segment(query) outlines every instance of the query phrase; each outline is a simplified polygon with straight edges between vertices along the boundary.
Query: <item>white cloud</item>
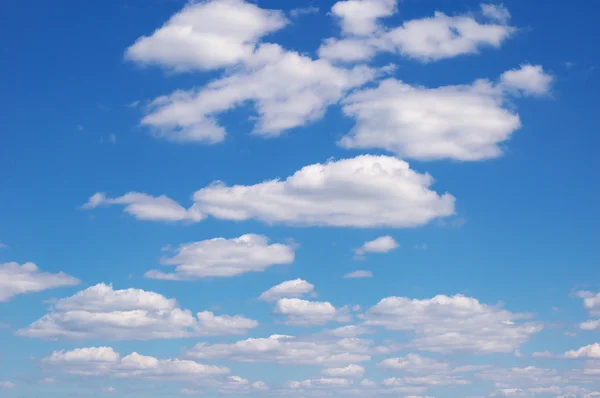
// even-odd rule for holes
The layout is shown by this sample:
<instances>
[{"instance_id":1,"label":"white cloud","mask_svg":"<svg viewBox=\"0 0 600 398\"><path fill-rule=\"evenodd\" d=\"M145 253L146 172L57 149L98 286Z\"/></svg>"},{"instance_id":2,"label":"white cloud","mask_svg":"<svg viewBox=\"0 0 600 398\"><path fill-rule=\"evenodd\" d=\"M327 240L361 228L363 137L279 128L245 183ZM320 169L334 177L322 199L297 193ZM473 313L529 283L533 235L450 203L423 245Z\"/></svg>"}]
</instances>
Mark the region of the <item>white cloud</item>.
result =
<instances>
[{"instance_id":1,"label":"white cloud","mask_svg":"<svg viewBox=\"0 0 600 398\"><path fill-rule=\"evenodd\" d=\"M351 89L372 80L382 72L365 66L359 66L349 69L337 67L322 59L314 60L304 55L284 49L276 44L262 44L253 55L235 70L195 91L180 91L155 99L149 107L149 112L142 120L142 124L153 129L155 136L178 142L216 143L222 141L226 134L225 128L218 124L217 118L219 114L251 101L259 115L253 132L264 137L275 137L292 128L302 126L321 118L328 106L335 104Z\"/></svg>"},{"instance_id":2,"label":"white cloud","mask_svg":"<svg viewBox=\"0 0 600 398\"><path fill-rule=\"evenodd\" d=\"M356 123L352 130L338 142L341 146L347 148L372 148L383 149L402 157L424 160L451 159L466 161L476 161L497 157L503 154L501 146L521 126L520 117L509 108L507 96L519 88L523 94L540 94L547 91L552 78L543 72L542 66L523 65L521 69L506 72L501 76L500 83L496 84L484 79L477 80L470 85L460 85L431 88L410 85L394 79L385 79L377 87L355 91L343 100L343 113L355 119ZM518 80L525 75L536 75L527 84Z\"/></svg>"},{"instance_id":3,"label":"white cloud","mask_svg":"<svg viewBox=\"0 0 600 398\"><path fill-rule=\"evenodd\" d=\"M545 72L540 65L523 64L519 68L510 70L503 73L500 78L502 86L507 90L512 90L527 95L543 95L549 92L553 77Z\"/></svg>"},{"instance_id":4,"label":"white cloud","mask_svg":"<svg viewBox=\"0 0 600 398\"><path fill-rule=\"evenodd\" d=\"M272 301L276 301L282 298L299 298L307 294L315 295L314 289L314 285L302 279L297 279L293 280L285 281L269 289L261 294L259 298L261 300L270 302Z\"/></svg>"},{"instance_id":5,"label":"white cloud","mask_svg":"<svg viewBox=\"0 0 600 398\"><path fill-rule=\"evenodd\" d=\"M140 220L157 221L167 221L172 222L176 221L195 222L202 220L205 216L193 206L188 209L186 209L173 200L163 195L156 197L144 193L130 192L122 196L115 198L109 198L103 193L97 193L91 196L87 202L81 207L85 209L93 209L100 206L119 205L125 205L124 211Z\"/></svg>"},{"instance_id":6,"label":"white cloud","mask_svg":"<svg viewBox=\"0 0 600 398\"><path fill-rule=\"evenodd\" d=\"M408 163L393 157L364 155L353 158L306 166L283 181L276 179L249 186L238 185L228 186L222 183L214 183L194 193L195 204L205 213L221 219L240 220L256 219L269 223L281 223L295 225L315 225L369 227L381 226L398 227L413 227L422 225L436 218L454 214L454 197L447 193L440 195L429 189L434 179L428 174L420 174L410 169Z\"/></svg>"},{"instance_id":7,"label":"white cloud","mask_svg":"<svg viewBox=\"0 0 600 398\"><path fill-rule=\"evenodd\" d=\"M222 238L215 238L181 245L174 256L162 260L162 264L176 266L174 273L164 273L158 270L148 271L144 276L154 279L179 280L192 280L211 277L229 277L243 274L249 272L261 272L274 265L283 264L291 264L294 260L294 250L292 246L278 243L270 244L267 237L254 234L246 234L239 237L230 239Z\"/></svg>"},{"instance_id":8,"label":"white cloud","mask_svg":"<svg viewBox=\"0 0 600 398\"><path fill-rule=\"evenodd\" d=\"M444 353L462 351L480 353L505 353L514 352L534 334L542 329L541 324L521 322L519 321L528 317L523 314L515 314L501 308L480 303L477 299L460 295L451 296L439 295L429 299L411 299L403 297L389 297L382 300L368 311L365 317L367 325L382 326L389 330L406 331L414 334L414 338L409 345L421 350Z\"/></svg>"},{"instance_id":9,"label":"white cloud","mask_svg":"<svg viewBox=\"0 0 600 398\"><path fill-rule=\"evenodd\" d=\"M123 357L111 347L91 347L65 351L55 351L40 362L49 370L55 371L60 369L63 373L87 376L110 376L122 378L155 379L168 379L191 380L198 378L219 376L230 373L229 368L201 364L191 360L171 359L160 359L150 356L145 356L135 352Z\"/></svg>"},{"instance_id":10,"label":"white cloud","mask_svg":"<svg viewBox=\"0 0 600 398\"><path fill-rule=\"evenodd\" d=\"M365 368L359 365L353 364L340 368L328 368L323 370L322 374L328 377L337 378L359 378L363 376L365 372Z\"/></svg>"},{"instance_id":11,"label":"white cloud","mask_svg":"<svg viewBox=\"0 0 600 398\"><path fill-rule=\"evenodd\" d=\"M485 23L480 23L471 15L449 16L437 11L432 17L410 20L397 27L387 27L377 22L378 18L392 15L395 11L395 1L381 0L350 0L337 2L332 9L332 14L339 16L335 9L343 9L347 14L341 19L343 35L341 39L332 38L325 40L318 52L320 56L332 60L351 62L370 60L377 52L387 52L396 53L423 62L429 62L461 55L478 53L482 47L498 47L516 30L507 24L511 16L504 7L483 6L481 13ZM368 11L358 9L370 7ZM380 5L375 8L373 4Z\"/></svg>"},{"instance_id":12,"label":"white cloud","mask_svg":"<svg viewBox=\"0 0 600 398\"><path fill-rule=\"evenodd\" d=\"M285 323L291 325L320 325L331 321L342 322L346 322L350 320L347 307L339 308L334 307L330 302L323 302L309 301L296 298L283 298L278 300L274 312L285 317Z\"/></svg>"},{"instance_id":13,"label":"white cloud","mask_svg":"<svg viewBox=\"0 0 600 398\"><path fill-rule=\"evenodd\" d=\"M378 23L378 19L393 15L396 11L396 6L397 0L347 0L334 3L330 13L339 20L343 34L352 35L371 35L382 28Z\"/></svg>"},{"instance_id":14,"label":"white cloud","mask_svg":"<svg viewBox=\"0 0 600 398\"><path fill-rule=\"evenodd\" d=\"M56 274L41 272L34 263L28 262L21 265L15 262L9 262L0 264L0 303L8 301L13 297L20 294L33 293L49 289L76 285L81 282L77 279L62 272Z\"/></svg>"},{"instance_id":15,"label":"white cloud","mask_svg":"<svg viewBox=\"0 0 600 398\"><path fill-rule=\"evenodd\" d=\"M354 250L357 255L362 255L366 253L385 253L393 250L399 247L399 245L392 236L381 236L371 241L366 242L359 248Z\"/></svg>"},{"instance_id":16,"label":"white cloud","mask_svg":"<svg viewBox=\"0 0 600 398\"><path fill-rule=\"evenodd\" d=\"M114 290L111 285L99 284L81 291L73 296L57 301L51 311L25 329L19 330L17 335L47 339L67 339L71 340L90 339L119 340L142 340L232 334L243 334L258 325L256 321L240 316L218 316L208 311L199 312L194 316L191 311L178 308L176 299L168 299L160 294L139 289Z\"/></svg>"},{"instance_id":17,"label":"white cloud","mask_svg":"<svg viewBox=\"0 0 600 398\"><path fill-rule=\"evenodd\" d=\"M373 277L373 273L371 271L363 270L357 270L344 275L345 280L346 279L369 278Z\"/></svg>"},{"instance_id":18,"label":"white cloud","mask_svg":"<svg viewBox=\"0 0 600 398\"><path fill-rule=\"evenodd\" d=\"M600 344L594 343L580 348L576 350L570 350L563 355L567 358L585 358L600 359Z\"/></svg>"},{"instance_id":19,"label":"white cloud","mask_svg":"<svg viewBox=\"0 0 600 398\"><path fill-rule=\"evenodd\" d=\"M584 308L588 311L591 316L598 317L600 316L600 293L595 293L588 291L577 291L577 296L583 299ZM584 330L592 330L600 328L600 319L592 319L579 324L579 327Z\"/></svg>"},{"instance_id":20,"label":"white cloud","mask_svg":"<svg viewBox=\"0 0 600 398\"><path fill-rule=\"evenodd\" d=\"M200 343L186 352L189 356L201 359L228 359L233 361L254 363L263 362L270 362L288 365L303 365L340 366L365 362L371 360L371 355L391 348L375 346L372 341L353 337L339 337L329 334L320 334L301 337L274 335L267 338L252 338L236 342L231 344L223 343L214 344Z\"/></svg>"},{"instance_id":21,"label":"white cloud","mask_svg":"<svg viewBox=\"0 0 600 398\"><path fill-rule=\"evenodd\" d=\"M12 389L16 388L16 385L13 383L9 381L0 381L0 389Z\"/></svg>"},{"instance_id":22,"label":"white cloud","mask_svg":"<svg viewBox=\"0 0 600 398\"><path fill-rule=\"evenodd\" d=\"M215 69L233 65L251 56L260 38L285 26L288 22L281 11L262 9L251 3L241 0L208 0L189 4L179 12L171 17L164 25L149 36L141 36L126 52L126 59L145 64L157 64L176 71L203 70Z\"/></svg>"},{"instance_id":23,"label":"white cloud","mask_svg":"<svg viewBox=\"0 0 600 398\"><path fill-rule=\"evenodd\" d=\"M590 321L586 321L579 324L579 327L583 330L592 330L600 328L600 320L588 320Z\"/></svg>"},{"instance_id":24,"label":"white cloud","mask_svg":"<svg viewBox=\"0 0 600 398\"><path fill-rule=\"evenodd\" d=\"M426 357L416 354L407 354L406 356L397 358L389 358L382 361L377 364L377 367L384 369L397 370L412 373L433 373L450 372L450 366L447 362L443 362L435 359Z\"/></svg>"}]
</instances>

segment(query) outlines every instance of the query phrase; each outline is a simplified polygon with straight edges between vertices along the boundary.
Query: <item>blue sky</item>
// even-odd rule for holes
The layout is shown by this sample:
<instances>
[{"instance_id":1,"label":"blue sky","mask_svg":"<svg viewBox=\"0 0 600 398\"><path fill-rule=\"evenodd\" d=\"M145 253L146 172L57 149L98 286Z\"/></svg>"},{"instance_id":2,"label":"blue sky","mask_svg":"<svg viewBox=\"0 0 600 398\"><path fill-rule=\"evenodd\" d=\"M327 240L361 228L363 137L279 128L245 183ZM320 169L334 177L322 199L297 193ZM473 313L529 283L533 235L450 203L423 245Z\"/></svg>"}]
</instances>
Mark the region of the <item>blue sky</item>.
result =
<instances>
[{"instance_id":1,"label":"blue sky","mask_svg":"<svg viewBox=\"0 0 600 398\"><path fill-rule=\"evenodd\" d=\"M508 0L504 2L391 0L285 1L216 0L200 2L152 0L8 2L2 14L2 122L0 152L0 397L46 397L309 396L481 397L485 396L590 397L600 394L600 322L598 174L598 52L593 50L593 38L599 35L594 2L544 4Z\"/></svg>"}]
</instances>

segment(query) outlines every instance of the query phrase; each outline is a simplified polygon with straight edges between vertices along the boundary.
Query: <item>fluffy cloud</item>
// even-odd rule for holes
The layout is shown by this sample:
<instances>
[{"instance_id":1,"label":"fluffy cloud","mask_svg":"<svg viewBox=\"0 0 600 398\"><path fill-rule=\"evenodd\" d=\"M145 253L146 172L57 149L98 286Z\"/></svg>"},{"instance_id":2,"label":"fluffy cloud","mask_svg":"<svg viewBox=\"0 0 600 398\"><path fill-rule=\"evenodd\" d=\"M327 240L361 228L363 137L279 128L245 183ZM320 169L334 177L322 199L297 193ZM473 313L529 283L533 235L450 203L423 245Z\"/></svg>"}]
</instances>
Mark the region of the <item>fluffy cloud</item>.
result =
<instances>
[{"instance_id":1,"label":"fluffy cloud","mask_svg":"<svg viewBox=\"0 0 600 398\"><path fill-rule=\"evenodd\" d=\"M410 169L409 164L394 157L364 155L353 158L306 166L283 181L276 179L250 186L236 185L231 187L218 182L196 192L193 196L197 206L206 213L220 219L241 220L256 219L269 223L280 223L296 225L316 225L370 227L380 226L399 227L413 227L425 224L435 218L453 215L455 198L447 193L440 195L429 189L434 179L428 174L420 174Z\"/></svg>"},{"instance_id":2,"label":"fluffy cloud","mask_svg":"<svg viewBox=\"0 0 600 398\"><path fill-rule=\"evenodd\" d=\"M195 222L202 220L205 216L193 206L188 209L186 209L173 200L163 195L156 197L147 194L135 192L130 192L122 196L115 198L109 198L103 193L97 193L91 196L87 202L81 207L85 209L93 209L100 206L117 205L125 205L124 211L140 220L157 221L167 221L172 222L176 221Z\"/></svg>"},{"instance_id":3,"label":"fluffy cloud","mask_svg":"<svg viewBox=\"0 0 600 398\"><path fill-rule=\"evenodd\" d=\"M371 271L363 270L357 270L344 275L345 280L346 279L354 279L365 278L369 278L373 277L373 273Z\"/></svg>"},{"instance_id":4,"label":"fluffy cloud","mask_svg":"<svg viewBox=\"0 0 600 398\"><path fill-rule=\"evenodd\" d=\"M576 350L570 350L563 355L567 358L583 358L600 359L600 344L594 343L580 348Z\"/></svg>"},{"instance_id":5,"label":"fluffy cloud","mask_svg":"<svg viewBox=\"0 0 600 398\"><path fill-rule=\"evenodd\" d=\"M513 90L528 95L543 95L548 93L553 79L554 78L546 73L541 66L525 64L518 68L507 71L501 75L500 80L503 87L508 90Z\"/></svg>"},{"instance_id":6,"label":"fluffy cloud","mask_svg":"<svg viewBox=\"0 0 600 398\"><path fill-rule=\"evenodd\" d=\"M285 323L289 325L318 325L326 323L330 321L345 322L350 320L347 307L339 308L334 307L330 302L321 302L309 301L296 298L283 298L278 300L274 312L285 317Z\"/></svg>"},{"instance_id":7,"label":"fluffy cloud","mask_svg":"<svg viewBox=\"0 0 600 398\"><path fill-rule=\"evenodd\" d=\"M387 297L368 310L365 324L382 326L390 330L413 332L415 337L409 345L422 350L443 353L462 351L481 353L514 352L534 334L542 329L541 325L534 323L519 322L528 316L521 314L516 314L500 308L480 303L477 299L459 295L451 296L439 295L429 299L411 299L403 297Z\"/></svg>"},{"instance_id":8,"label":"fluffy cloud","mask_svg":"<svg viewBox=\"0 0 600 398\"><path fill-rule=\"evenodd\" d=\"M276 243L270 245L266 236L253 234L246 234L233 239L217 238L196 242L181 245L174 256L162 260L163 264L176 266L174 273L164 273L158 270L148 271L144 276L155 279L178 280L192 280L210 277L230 277L249 272L261 272L271 266L279 264L291 264L294 260L294 251L292 246Z\"/></svg>"},{"instance_id":9,"label":"fluffy cloud","mask_svg":"<svg viewBox=\"0 0 600 398\"><path fill-rule=\"evenodd\" d=\"M8 301L13 297L20 294L33 293L49 289L68 286L73 286L81 283L78 279L61 272L56 274L41 272L37 266L33 263L29 262L20 265L14 262L0 264L0 303Z\"/></svg>"},{"instance_id":10,"label":"fluffy cloud","mask_svg":"<svg viewBox=\"0 0 600 398\"><path fill-rule=\"evenodd\" d=\"M487 80L478 80L470 85L445 86L434 88L414 86L395 79L385 79L377 87L355 91L343 100L343 113L355 119L356 123L351 132L338 141L341 146L347 148L372 148L383 149L403 157L423 160L452 159L464 161L476 161L500 156L503 152L500 146L521 126L520 117L507 106L507 96L517 88L524 94L539 94L548 90L552 78L539 66L524 65L519 69L502 74L500 83L495 84ZM529 87L518 79L525 75L535 75L539 80L531 79ZM541 84L535 81L547 82Z\"/></svg>"},{"instance_id":11,"label":"fluffy cloud","mask_svg":"<svg viewBox=\"0 0 600 398\"><path fill-rule=\"evenodd\" d=\"M123 357L111 347L90 347L77 349L70 351L55 351L41 361L44 366L53 371L59 370L65 373L86 376L110 376L122 378L161 379L173 379L192 380L199 378L223 375L230 373L229 368L201 364L191 360L171 359L158 359L154 357L141 355L135 352Z\"/></svg>"},{"instance_id":12,"label":"fluffy cloud","mask_svg":"<svg viewBox=\"0 0 600 398\"><path fill-rule=\"evenodd\" d=\"M251 56L260 38L285 26L288 21L280 11L262 9L251 3L241 0L208 0L189 4L182 10L173 16L150 36L141 36L126 52L126 59L145 64L156 64L178 71L214 69L233 65Z\"/></svg>"},{"instance_id":13,"label":"fluffy cloud","mask_svg":"<svg viewBox=\"0 0 600 398\"><path fill-rule=\"evenodd\" d=\"M372 355L393 349L389 345L385 347L375 346L372 341L353 337L338 337L332 334L320 334L301 337L274 335L267 338L252 338L229 344L216 344L200 343L186 352L189 356L201 359L227 359L236 361L253 363L262 362L270 362L288 365L305 365L336 366L356 364L370 360Z\"/></svg>"},{"instance_id":14,"label":"fluffy cloud","mask_svg":"<svg viewBox=\"0 0 600 398\"><path fill-rule=\"evenodd\" d=\"M259 298L260 300L269 302L276 301L283 298L299 298L307 294L315 295L314 289L314 285L302 279L296 279L283 282L269 289L261 294Z\"/></svg>"},{"instance_id":15,"label":"fluffy cloud","mask_svg":"<svg viewBox=\"0 0 600 398\"><path fill-rule=\"evenodd\" d=\"M385 253L395 249L399 247L399 245L392 236L382 236L370 241L366 242L359 248L355 250L357 255L362 255L366 253Z\"/></svg>"},{"instance_id":16,"label":"fluffy cloud","mask_svg":"<svg viewBox=\"0 0 600 398\"><path fill-rule=\"evenodd\" d=\"M365 368L359 365L352 364L345 367L339 368L328 368L323 370L322 374L329 377L338 378L349 378L347 377L355 378L359 378L363 376L365 372Z\"/></svg>"},{"instance_id":17,"label":"fluffy cloud","mask_svg":"<svg viewBox=\"0 0 600 398\"><path fill-rule=\"evenodd\" d=\"M191 311L178 308L176 299L168 299L160 294L139 289L114 290L111 285L99 284L79 292L73 296L57 301L51 311L25 329L17 331L18 335L47 339L88 339L123 340L140 340L233 334L243 334L258 325L256 321L240 316L218 316L209 311L199 312L194 316Z\"/></svg>"},{"instance_id":18,"label":"fluffy cloud","mask_svg":"<svg viewBox=\"0 0 600 398\"><path fill-rule=\"evenodd\" d=\"M379 18L392 15L396 11L395 0L348 0L335 3L331 13L339 19L342 27L343 38L330 38L324 41L318 52L321 57L338 61L353 62L369 60L378 52L396 53L423 62L429 62L461 55L477 53L483 47L498 47L516 30L508 24L511 15L504 7L483 4L481 12L483 23L478 22L473 15L448 16L440 12L435 12L434 16L407 21L397 27L387 27L378 22Z\"/></svg>"},{"instance_id":19,"label":"fluffy cloud","mask_svg":"<svg viewBox=\"0 0 600 398\"><path fill-rule=\"evenodd\" d=\"M179 142L193 142L214 143L222 141L227 133L218 123L215 116L250 101L254 103L258 118L253 133L263 136L272 137L292 128L301 126L321 118L328 106L337 103L348 90L361 85L375 78L379 71L363 66L346 69L334 66L325 60L315 60L295 52L288 51L275 44L262 44L251 58L233 72L194 91L178 91L170 95L157 98L149 107L149 113L142 119L142 124L153 129L156 136Z\"/></svg>"}]
</instances>

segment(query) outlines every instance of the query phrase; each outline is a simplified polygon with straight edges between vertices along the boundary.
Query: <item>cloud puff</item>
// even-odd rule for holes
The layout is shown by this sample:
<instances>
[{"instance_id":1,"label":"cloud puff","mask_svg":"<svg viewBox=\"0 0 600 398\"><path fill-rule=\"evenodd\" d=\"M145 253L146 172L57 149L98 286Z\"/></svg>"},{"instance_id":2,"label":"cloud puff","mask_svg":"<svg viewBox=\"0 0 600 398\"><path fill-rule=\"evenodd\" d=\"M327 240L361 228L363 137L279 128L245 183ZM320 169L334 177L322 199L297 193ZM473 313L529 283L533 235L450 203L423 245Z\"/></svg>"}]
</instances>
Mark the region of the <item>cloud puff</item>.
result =
<instances>
[{"instance_id":1,"label":"cloud puff","mask_svg":"<svg viewBox=\"0 0 600 398\"><path fill-rule=\"evenodd\" d=\"M379 0L349 0L336 3L331 12L341 21L343 38L328 38L317 51L321 57L332 60L350 62L367 61L380 51L394 53L423 62L429 62L461 55L478 53L482 47L498 47L516 30L507 24L511 16L506 9L498 6L488 5L482 8L483 23L478 22L472 15L449 16L437 11L432 17L410 20L397 27L387 27L378 22L378 18L392 15L396 11L395 1Z\"/></svg>"},{"instance_id":2,"label":"cloud puff","mask_svg":"<svg viewBox=\"0 0 600 398\"><path fill-rule=\"evenodd\" d=\"M381 71L363 66L359 66L349 69L334 66L327 61L319 59L315 60L295 52L288 51L276 44L262 44L248 60L233 71L197 90L189 91L177 91L169 95L160 97L153 101L148 109L149 113L142 119L142 124L153 129L155 136L177 142L218 143L225 138L226 132L216 119L219 114L251 101L259 115L254 129L254 133L266 137L274 137L292 128L301 126L321 118L328 106L337 103L347 91L374 79Z\"/></svg>"},{"instance_id":3,"label":"cloud puff","mask_svg":"<svg viewBox=\"0 0 600 398\"><path fill-rule=\"evenodd\" d=\"M580 348L576 350L570 350L563 355L567 358L583 358L600 359L600 344L594 343Z\"/></svg>"},{"instance_id":4,"label":"cloud puff","mask_svg":"<svg viewBox=\"0 0 600 398\"><path fill-rule=\"evenodd\" d=\"M283 298L278 300L274 312L285 317L285 323L291 325L302 325L306 326L313 325L320 325L331 321L342 322L346 322L351 319L347 307L339 308L334 307L330 302L323 302L309 301L296 298Z\"/></svg>"},{"instance_id":5,"label":"cloud puff","mask_svg":"<svg viewBox=\"0 0 600 398\"><path fill-rule=\"evenodd\" d=\"M355 337L344 337L340 338L332 334L323 333L323 334L301 337L274 335L267 338L253 338L236 342L231 344L223 343L214 344L200 343L186 352L189 356L202 359L228 359L233 361L254 363L261 362L271 362L288 365L306 365L335 366L355 364L371 360L372 354L391 349L391 347L377 347L371 341Z\"/></svg>"},{"instance_id":6,"label":"cloud puff","mask_svg":"<svg viewBox=\"0 0 600 398\"><path fill-rule=\"evenodd\" d=\"M355 119L356 123L352 130L338 142L344 148L372 148L383 149L403 157L424 160L451 159L466 161L475 161L497 157L503 154L501 146L521 125L519 116L506 105L508 95L518 88L522 94L538 94L548 90L552 78L544 72L541 66L523 65L520 69L506 72L502 76L499 84L480 79L469 85L444 86L436 88L414 86L395 79L384 80L376 87L356 91L343 100L343 113ZM529 86L519 80L523 76L536 75L537 79L528 79Z\"/></svg>"},{"instance_id":7,"label":"cloud puff","mask_svg":"<svg viewBox=\"0 0 600 398\"><path fill-rule=\"evenodd\" d=\"M314 289L314 285L302 279L297 279L293 280L285 281L269 289L261 294L259 298L260 300L269 302L273 301L277 301L282 298L299 298L307 294L315 295Z\"/></svg>"},{"instance_id":8,"label":"cloud puff","mask_svg":"<svg viewBox=\"0 0 600 398\"><path fill-rule=\"evenodd\" d=\"M232 334L242 334L259 325L256 321L240 316L218 316L208 311L199 312L194 316L191 311L178 308L176 299L168 299L160 294L139 289L114 290L111 285L99 284L81 291L73 296L57 301L51 311L25 329L19 330L17 335L47 339L73 339L142 340Z\"/></svg>"},{"instance_id":9,"label":"cloud puff","mask_svg":"<svg viewBox=\"0 0 600 398\"><path fill-rule=\"evenodd\" d=\"M260 38L285 26L288 22L281 11L261 9L254 4L241 0L209 0L191 3L169 19L164 25L149 36L141 36L125 53L127 59L144 64L156 64L176 71L209 70L233 65L251 56Z\"/></svg>"},{"instance_id":10,"label":"cloud puff","mask_svg":"<svg viewBox=\"0 0 600 398\"><path fill-rule=\"evenodd\" d=\"M140 220L157 221L166 221L173 222L177 221L192 222L197 222L203 219L205 216L193 206L188 209L186 209L173 200L163 195L156 197L147 194L135 192L130 192L122 196L115 198L109 198L103 193L97 193L91 196L81 208L88 209L93 209L100 206L119 205L125 205L124 211Z\"/></svg>"},{"instance_id":11,"label":"cloud puff","mask_svg":"<svg viewBox=\"0 0 600 398\"><path fill-rule=\"evenodd\" d=\"M21 265L15 262L9 262L0 264L0 303L8 301L13 297L20 294L33 293L54 288L78 285L80 281L73 277L61 272L55 274L42 272L39 269L34 263L28 262Z\"/></svg>"},{"instance_id":12,"label":"cloud puff","mask_svg":"<svg viewBox=\"0 0 600 398\"><path fill-rule=\"evenodd\" d=\"M111 347L90 347L76 349L69 351L55 351L49 356L41 360L42 365L53 371L59 370L64 373L87 376L109 376L121 378L158 379L192 380L199 378L230 374L229 368L201 364L191 360L171 359L160 359L150 356L145 356L135 352L123 357Z\"/></svg>"},{"instance_id":13,"label":"cloud puff","mask_svg":"<svg viewBox=\"0 0 600 398\"><path fill-rule=\"evenodd\" d=\"M420 174L410 169L409 164L394 157L364 155L353 158L306 166L284 180L272 180L249 186L238 185L228 186L222 183L215 183L196 192L193 196L197 206L206 213L220 219L241 220L256 219L269 223L281 223L295 225L314 225L372 227L378 226L401 227L413 227L422 225L435 218L453 215L455 198L449 194L440 195L429 189L434 179L428 174Z\"/></svg>"},{"instance_id":14,"label":"cloud puff","mask_svg":"<svg viewBox=\"0 0 600 398\"><path fill-rule=\"evenodd\" d=\"M154 279L179 280L192 280L211 277L230 277L249 272L263 272L266 268L279 264L291 264L294 260L294 250L292 246L283 244L269 244L267 236L253 234L247 234L231 239L217 238L196 242L181 245L174 256L162 260L163 264L176 266L174 273L164 273L158 270L148 271L144 276Z\"/></svg>"},{"instance_id":15,"label":"cloud puff","mask_svg":"<svg viewBox=\"0 0 600 398\"><path fill-rule=\"evenodd\" d=\"M399 247L399 245L392 236L381 236L371 241L365 242L359 249L355 249L356 255L362 255L366 253L385 253L395 249Z\"/></svg>"},{"instance_id":16,"label":"cloud puff","mask_svg":"<svg viewBox=\"0 0 600 398\"><path fill-rule=\"evenodd\" d=\"M409 345L421 350L444 353L461 351L483 353L514 352L534 334L542 329L541 324L520 322L526 315L512 313L506 310L480 303L477 299L460 295L451 296L439 295L429 299L411 299L403 297L389 297L382 300L376 305L368 310L366 316L366 325L382 326L389 330L413 332L415 337Z\"/></svg>"}]
</instances>

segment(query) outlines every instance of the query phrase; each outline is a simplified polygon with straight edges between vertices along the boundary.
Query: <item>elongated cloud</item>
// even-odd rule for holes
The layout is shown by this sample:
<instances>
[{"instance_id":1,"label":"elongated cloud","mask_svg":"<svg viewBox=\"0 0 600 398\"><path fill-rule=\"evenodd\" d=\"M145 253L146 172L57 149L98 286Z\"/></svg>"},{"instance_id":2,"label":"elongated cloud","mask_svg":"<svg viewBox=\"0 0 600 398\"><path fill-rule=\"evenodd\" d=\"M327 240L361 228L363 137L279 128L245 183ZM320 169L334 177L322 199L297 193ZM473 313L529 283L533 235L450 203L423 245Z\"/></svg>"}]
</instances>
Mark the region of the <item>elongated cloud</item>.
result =
<instances>
[{"instance_id":1,"label":"elongated cloud","mask_svg":"<svg viewBox=\"0 0 600 398\"><path fill-rule=\"evenodd\" d=\"M39 292L45 290L61 287L72 286L79 284L79 280L62 272L54 274L40 271L38 267L33 263L29 262L20 265L14 262L0 264L0 303L7 301L16 295Z\"/></svg>"}]
</instances>

